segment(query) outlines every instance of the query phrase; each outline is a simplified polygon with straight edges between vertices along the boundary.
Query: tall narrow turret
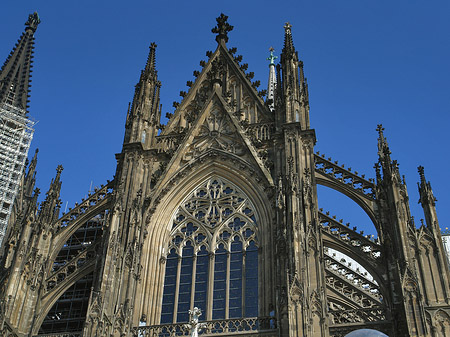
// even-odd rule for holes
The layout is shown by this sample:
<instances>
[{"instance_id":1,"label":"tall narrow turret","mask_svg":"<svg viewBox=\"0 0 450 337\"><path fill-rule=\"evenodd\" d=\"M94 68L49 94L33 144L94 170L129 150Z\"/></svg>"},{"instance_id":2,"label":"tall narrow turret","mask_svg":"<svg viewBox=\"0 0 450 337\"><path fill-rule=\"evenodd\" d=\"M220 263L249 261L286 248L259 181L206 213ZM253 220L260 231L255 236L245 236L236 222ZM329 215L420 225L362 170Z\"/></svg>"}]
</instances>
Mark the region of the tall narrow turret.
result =
<instances>
[{"instance_id":1,"label":"tall narrow turret","mask_svg":"<svg viewBox=\"0 0 450 337\"><path fill-rule=\"evenodd\" d=\"M300 123L302 130L306 130L310 128L309 115L309 109L308 86L303 71L303 62L299 61L298 54L295 49L293 42L291 29L292 25L287 22L284 27L285 31L284 45L281 56L282 86L285 113L284 116L284 122L289 123L296 122Z\"/></svg>"},{"instance_id":2,"label":"tall narrow turret","mask_svg":"<svg viewBox=\"0 0 450 337\"><path fill-rule=\"evenodd\" d=\"M124 144L131 143L141 143L144 149L148 148L153 144L154 138L157 134L159 124L161 115L160 102L160 90L161 84L157 77L157 72L155 66L155 54L157 45L151 42L150 50L145 68L141 73L140 79L135 88L135 92L131 108L127 116Z\"/></svg>"}]
</instances>

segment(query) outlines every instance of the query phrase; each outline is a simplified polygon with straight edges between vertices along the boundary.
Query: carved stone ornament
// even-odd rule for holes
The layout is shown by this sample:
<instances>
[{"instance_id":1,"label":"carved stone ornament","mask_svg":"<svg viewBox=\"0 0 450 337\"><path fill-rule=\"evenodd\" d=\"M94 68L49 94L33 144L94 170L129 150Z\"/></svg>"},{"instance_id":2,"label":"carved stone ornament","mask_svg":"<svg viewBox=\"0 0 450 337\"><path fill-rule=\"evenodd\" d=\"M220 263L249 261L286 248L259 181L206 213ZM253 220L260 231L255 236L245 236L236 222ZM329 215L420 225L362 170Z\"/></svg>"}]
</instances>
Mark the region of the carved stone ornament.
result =
<instances>
[{"instance_id":1,"label":"carved stone ornament","mask_svg":"<svg viewBox=\"0 0 450 337\"><path fill-rule=\"evenodd\" d=\"M219 149L240 156L245 153L245 149L242 145L238 135L234 128L233 128L229 119L221 110L216 109L211 112L202 125L198 134L194 139L191 145L185 154L184 159L188 161L200 155L204 152L213 148Z\"/></svg>"}]
</instances>

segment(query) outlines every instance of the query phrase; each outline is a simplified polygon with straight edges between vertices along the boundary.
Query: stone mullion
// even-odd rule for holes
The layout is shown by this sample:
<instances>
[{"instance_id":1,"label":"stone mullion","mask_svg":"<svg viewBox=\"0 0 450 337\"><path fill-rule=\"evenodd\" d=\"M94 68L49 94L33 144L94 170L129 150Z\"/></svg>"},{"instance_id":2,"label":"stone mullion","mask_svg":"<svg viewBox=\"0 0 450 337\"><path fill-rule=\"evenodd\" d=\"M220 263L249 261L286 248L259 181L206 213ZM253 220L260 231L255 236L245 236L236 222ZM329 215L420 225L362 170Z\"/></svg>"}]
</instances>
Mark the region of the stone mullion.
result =
<instances>
[{"instance_id":1,"label":"stone mullion","mask_svg":"<svg viewBox=\"0 0 450 337\"><path fill-rule=\"evenodd\" d=\"M241 292L242 300L241 304L242 308L242 316L245 317L246 317L245 303L245 296L246 276L246 250L244 250L244 243L243 243L242 262L242 288ZM258 272L259 274L259 269Z\"/></svg>"},{"instance_id":2,"label":"stone mullion","mask_svg":"<svg viewBox=\"0 0 450 337\"><path fill-rule=\"evenodd\" d=\"M175 288L174 304L173 317L173 323L176 323L177 319L178 302L179 292L180 281L181 273L181 268L182 258L180 255L178 258L177 270L177 274Z\"/></svg>"},{"instance_id":3,"label":"stone mullion","mask_svg":"<svg viewBox=\"0 0 450 337\"><path fill-rule=\"evenodd\" d=\"M210 251L209 260L208 282L207 301L207 311L206 320L211 320L212 318L213 300L214 278L214 271L215 257L215 253Z\"/></svg>"},{"instance_id":4,"label":"stone mullion","mask_svg":"<svg viewBox=\"0 0 450 337\"><path fill-rule=\"evenodd\" d=\"M228 319L229 317L229 301L230 281L230 268L231 258L231 254L228 250L227 254L227 258L226 275L226 280L225 299L225 319Z\"/></svg>"},{"instance_id":5,"label":"stone mullion","mask_svg":"<svg viewBox=\"0 0 450 337\"><path fill-rule=\"evenodd\" d=\"M196 274L197 256L194 251L192 270L191 292L190 305L190 310L193 310L194 306L195 294L195 290Z\"/></svg>"}]
</instances>

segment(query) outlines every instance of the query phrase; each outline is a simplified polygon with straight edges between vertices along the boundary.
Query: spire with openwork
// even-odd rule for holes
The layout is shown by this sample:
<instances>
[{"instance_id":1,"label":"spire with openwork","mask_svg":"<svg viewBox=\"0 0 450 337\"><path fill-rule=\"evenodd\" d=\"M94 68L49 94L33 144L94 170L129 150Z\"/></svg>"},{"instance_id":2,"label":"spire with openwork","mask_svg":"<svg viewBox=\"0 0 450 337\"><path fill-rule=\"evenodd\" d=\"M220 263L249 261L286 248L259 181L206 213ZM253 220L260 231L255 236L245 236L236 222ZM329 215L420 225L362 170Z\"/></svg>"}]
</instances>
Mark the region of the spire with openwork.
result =
<instances>
[{"instance_id":1,"label":"spire with openwork","mask_svg":"<svg viewBox=\"0 0 450 337\"><path fill-rule=\"evenodd\" d=\"M34 34L40 22L37 12L29 15L28 19L25 24L26 27L24 32L21 36L5 62L0 71L0 103L6 103L15 107L23 110L23 114L26 114L28 100L30 88L34 45Z\"/></svg>"}]
</instances>

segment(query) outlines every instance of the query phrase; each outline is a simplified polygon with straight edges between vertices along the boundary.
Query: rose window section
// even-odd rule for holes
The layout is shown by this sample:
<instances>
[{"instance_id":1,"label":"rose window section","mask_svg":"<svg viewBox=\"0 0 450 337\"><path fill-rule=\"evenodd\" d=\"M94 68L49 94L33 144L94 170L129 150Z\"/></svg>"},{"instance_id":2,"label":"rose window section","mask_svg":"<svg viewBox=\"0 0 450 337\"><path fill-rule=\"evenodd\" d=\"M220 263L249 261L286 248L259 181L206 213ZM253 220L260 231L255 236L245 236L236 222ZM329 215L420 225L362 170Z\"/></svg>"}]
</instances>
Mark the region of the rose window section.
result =
<instances>
[{"instance_id":1,"label":"rose window section","mask_svg":"<svg viewBox=\"0 0 450 337\"><path fill-rule=\"evenodd\" d=\"M215 177L208 180L196 188L180 205L174 214L166 261L161 324L184 322L188 321L188 311L198 306L204 313L204 319L222 319L258 316L258 221L254 206L248 197L237 187L227 180Z\"/></svg>"}]
</instances>

